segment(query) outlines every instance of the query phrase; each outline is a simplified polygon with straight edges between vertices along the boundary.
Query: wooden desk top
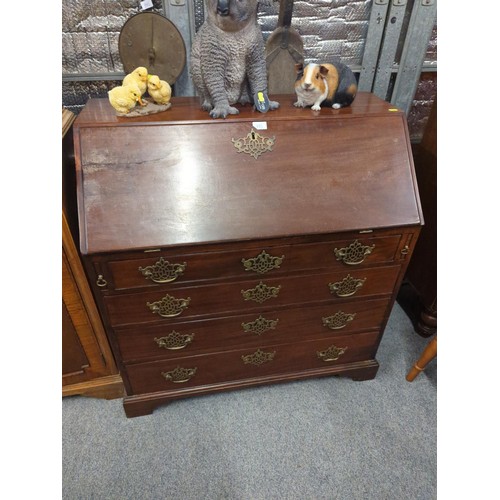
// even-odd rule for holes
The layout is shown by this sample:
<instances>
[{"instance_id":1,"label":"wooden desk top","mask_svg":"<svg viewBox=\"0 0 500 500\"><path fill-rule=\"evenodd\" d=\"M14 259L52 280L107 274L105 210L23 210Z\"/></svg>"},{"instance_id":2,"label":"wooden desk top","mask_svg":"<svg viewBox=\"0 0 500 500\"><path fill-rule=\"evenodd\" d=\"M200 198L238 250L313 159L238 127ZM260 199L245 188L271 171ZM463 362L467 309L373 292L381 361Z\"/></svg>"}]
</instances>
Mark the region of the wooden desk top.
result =
<instances>
[{"instance_id":1,"label":"wooden desk top","mask_svg":"<svg viewBox=\"0 0 500 500\"><path fill-rule=\"evenodd\" d=\"M325 108L318 112L293 107L295 95L274 96L281 104L280 109L261 114L248 105L242 108L240 114L221 120L212 120L200 107L199 98L172 98L172 108L164 112L137 118L117 117L107 99L91 99L74 124L81 244L82 253L97 253L181 245L331 233L423 224L405 115L370 93L359 93L351 107L338 110ZM236 150L232 140L244 138L253 130L266 138L274 138L273 149L256 158ZM256 130L255 123L265 124L266 130Z\"/></svg>"},{"instance_id":2,"label":"wooden desk top","mask_svg":"<svg viewBox=\"0 0 500 500\"><path fill-rule=\"evenodd\" d=\"M130 125L139 123L172 122L192 123L197 122L218 123L237 122L249 120L285 120L306 119L315 120L336 117L356 117L381 114L385 116L389 113L403 115L402 111L388 111L396 109L393 105L380 99L372 93L360 92L351 106L337 110L329 108L324 108L319 112L314 112L309 108L303 109L294 107L293 103L296 99L295 95L283 95L271 96L280 103L280 109L262 114L249 105L243 106L235 105L240 111L240 115L230 115L224 120L210 118L207 112L201 110L200 101L198 97L172 97L172 106L169 110L159 113L138 117L131 117L117 116L115 111L111 106L107 98L93 98L88 101L85 107L78 116L78 125L83 126L115 126Z\"/></svg>"}]
</instances>

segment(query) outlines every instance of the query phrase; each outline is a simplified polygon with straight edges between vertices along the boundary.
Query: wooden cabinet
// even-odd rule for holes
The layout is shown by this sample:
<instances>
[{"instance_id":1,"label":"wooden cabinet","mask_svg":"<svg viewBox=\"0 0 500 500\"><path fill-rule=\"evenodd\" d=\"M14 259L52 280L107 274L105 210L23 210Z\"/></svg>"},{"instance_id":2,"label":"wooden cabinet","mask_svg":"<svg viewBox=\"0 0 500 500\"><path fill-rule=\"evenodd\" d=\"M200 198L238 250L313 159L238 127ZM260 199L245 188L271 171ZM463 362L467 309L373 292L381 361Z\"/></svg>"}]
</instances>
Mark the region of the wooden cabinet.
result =
<instances>
[{"instance_id":1,"label":"wooden cabinet","mask_svg":"<svg viewBox=\"0 0 500 500\"><path fill-rule=\"evenodd\" d=\"M437 330L437 101L436 99L431 111L421 143L414 146L414 159L416 175L420 189L422 208L425 215L426 224L422 231L414 252L411 262L406 272L404 285L401 289L398 300L413 322L416 332L423 337L428 337L436 334Z\"/></svg>"},{"instance_id":2,"label":"wooden cabinet","mask_svg":"<svg viewBox=\"0 0 500 500\"><path fill-rule=\"evenodd\" d=\"M74 242L67 215L71 218L71 192L63 187L62 238L62 390L63 397L76 394L110 399L123 396L123 383L116 367L98 311L85 275L81 260ZM71 127L74 117L69 111L63 109L63 170L66 170L69 166L71 156L72 142L66 134ZM68 180L63 171L63 179ZM64 182L65 186L72 184Z\"/></svg>"},{"instance_id":3,"label":"wooden cabinet","mask_svg":"<svg viewBox=\"0 0 500 500\"><path fill-rule=\"evenodd\" d=\"M170 111L138 118L117 117L106 99L91 99L74 124L81 252L127 392L123 406L128 417L150 413L155 407L172 399L269 383L332 375L344 375L359 380L374 378L379 367L375 357L388 318L423 222L404 115L370 93L360 93L351 107L340 110L324 109L319 113L293 107L293 96L280 96L281 109L262 115L248 106L226 120L211 120L195 98L173 98Z\"/></svg>"}]
</instances>

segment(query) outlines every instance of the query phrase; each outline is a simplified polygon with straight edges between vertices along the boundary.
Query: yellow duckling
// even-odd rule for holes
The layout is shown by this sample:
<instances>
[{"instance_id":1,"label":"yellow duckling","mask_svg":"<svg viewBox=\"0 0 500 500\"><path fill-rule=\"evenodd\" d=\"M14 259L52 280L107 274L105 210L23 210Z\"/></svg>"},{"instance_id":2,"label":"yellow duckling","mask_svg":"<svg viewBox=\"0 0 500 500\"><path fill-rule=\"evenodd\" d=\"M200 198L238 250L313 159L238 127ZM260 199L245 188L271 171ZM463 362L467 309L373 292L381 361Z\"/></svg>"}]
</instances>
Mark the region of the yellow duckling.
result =
<instances>
[{"instance_id":1,"label":"yellow duckling","mask_svg":"<svg viewBox=\"0 0 500 500\"><path fill-rule=\"evenodd\" d=\"M109 101L113 108L120 113L127 114L135 107L136 103L140 101L141 95L140 88L134 83L122 86L118 86L112 89L108 93Z\"/></svg>"},{"instance_id":2,"label":"yellow duckling","mask_svg":"<svg viewBox=\"0 0 500 500\"><path fill-rule=\"evenodd\" d=\"M127 85L130 83L136 83L141 91L141 96L147 91L148 72L147 68L143 67L138 67L130 73L125 76L123 80L122 85ZM140 99L140 105L146 105Z\"/></svg>"},{"instance_id":3,"label":"yellow duckling","mask_svg":"<svg viewBox=\"0 0 500 500\"><path fill-rule=\"evenodd\" d=\"M148 75L147 89L149 94L157 104L162 104L164 105L169 103L171 96L171 87L167 81L161 80L158 76L154 75Z\"/></svg>"}]
</instances>

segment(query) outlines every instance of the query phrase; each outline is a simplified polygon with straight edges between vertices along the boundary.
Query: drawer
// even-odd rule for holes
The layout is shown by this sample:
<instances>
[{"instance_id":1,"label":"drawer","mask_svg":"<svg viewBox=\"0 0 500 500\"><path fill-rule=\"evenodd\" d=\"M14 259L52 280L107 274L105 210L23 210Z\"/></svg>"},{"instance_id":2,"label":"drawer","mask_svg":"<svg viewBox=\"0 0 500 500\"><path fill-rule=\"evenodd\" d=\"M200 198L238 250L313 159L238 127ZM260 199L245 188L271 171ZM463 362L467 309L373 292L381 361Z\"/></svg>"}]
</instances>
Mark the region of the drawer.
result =
<instances>
[{"instance_id":1,"label":"drawer","mask_svg":"<svg viewBox=\"0 0 500 500\"><path fill-rule=\"evenodd\" d=\"M289 252L290 246L280 246L272 248L256 248L217 252L207 252L172 255L163 252L153 253L148 256L132 260L123 260L109 261L105 266L103 272L108 271L111 287L117 289L124 289L160 286L167 283L171 285L210 280L217 280L231 278L274 274L281 269L290 272L290 265L285 254Z\"/></svg>"},{"instance_id":2,"label":"drawer","mask_svg":"<svg viewBox=\"0 0 500 500\"><path fill-rule=\"evenodd\" d=\"M296 269L346 269L350 270L375 264L391 263L395 261L398 247L401 240L401 234L387 236L375 237L363 237L364 235L354 238L318 243L291 246L290 255L291 266Z\"/></svg>"},{"instance_id":3,"label":"drawer","mask_svg":"<svg viewBox=\"0 0 500 500\"><path fill-rule=\"evenodd\" d=\"M399 271L399 266L387 267L289 277L282 276L228 283L179 288L171 291L158 290L141 293L111 295L104 298L111 325L116 326L131 324L156 322L171 323L179 318L189 318L198 316L221 315L238 312L261 311L283 306L321 301L345 301L349 296L366 297L391 293Z\"/></svg>"},{"instance_id":4,"label":"drawer","mask_svg":"<svg viewBox=\"0 0 500 500\"><path fill-rule=\"evenodd\" d=\"M149 287L185 285L186 283L203 281L256 276L266 277L284 273L288 274L303 270L344 268L349 269L372 264L389 263L393 261L402 235L392 235L380 237L343 239L319 243L261 247L219 252L176 254L170 252L140 253L133 259L100 261L96 267L96 276L102 275L108 284L107 288L117 290Z\"/></svg>"},{"instance_id":5,"label":"drawer","mask_svg":"<svg viewBox=\"0 0 500 500\"><path fill-rule=\"evenodd\" d=\"M378 331L354 335L290 344L280 344L257 348L242 349L220 353L209 354L137 364L127 365L126 370L133 394L146 393L206 385L238 380L253 379L270 375L291 374L336 365L373 359L377 349Z\"/></svg>"},{"instance_id":6,"label":"drawer","mask_svg":"<svg viewBox=\"0 0 500 500\"><path fill-rule=\"evenodd\" d=\"M346 334L380 328L389 304L389 298L359 302L348 302L344 304L328 305L269 311L264 314L258 313L198 321L180 322L165 326L147 326L140 328L115 330L123 361L127 362L158 358L173 358L211 351L219 351L244 347L256 347L280 343L299 342L316 338L333 338ZM336 324L331 318L336 316Z\"/></svg>"}]
</instances>

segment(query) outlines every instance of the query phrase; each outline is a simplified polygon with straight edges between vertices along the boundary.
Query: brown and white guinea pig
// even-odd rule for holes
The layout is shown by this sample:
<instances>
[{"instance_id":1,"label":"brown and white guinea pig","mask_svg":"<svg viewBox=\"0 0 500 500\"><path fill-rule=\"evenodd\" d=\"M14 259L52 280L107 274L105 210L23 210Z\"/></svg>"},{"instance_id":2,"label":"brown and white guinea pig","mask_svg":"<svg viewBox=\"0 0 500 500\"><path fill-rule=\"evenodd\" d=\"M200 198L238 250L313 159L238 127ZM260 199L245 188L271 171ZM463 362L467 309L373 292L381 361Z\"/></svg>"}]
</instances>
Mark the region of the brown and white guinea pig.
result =
<instances>
[{"instance_id":1,"label":"brown and white guinea pig","mask_svg":"<svg viewBox=\"0 0 500 500\"><path fill-rule=\"evenodd\" d=\"M331 64L316 64L310 63L304 68L302 64L296 64L297 78L295 84L295 92L297 96L297 100L293 105L297 107L303 107L312 106L312 110L319 111L322 106L330 106L335 109L348 106L352 103L356 95L357 89L357 85L355 77L351 69L343 63L338 62Z\"/></svg>"}]
</instances>

